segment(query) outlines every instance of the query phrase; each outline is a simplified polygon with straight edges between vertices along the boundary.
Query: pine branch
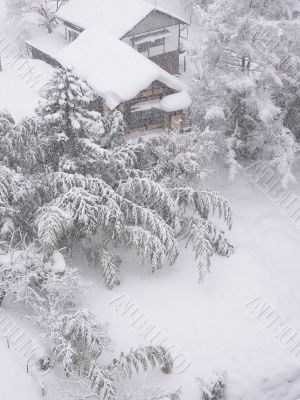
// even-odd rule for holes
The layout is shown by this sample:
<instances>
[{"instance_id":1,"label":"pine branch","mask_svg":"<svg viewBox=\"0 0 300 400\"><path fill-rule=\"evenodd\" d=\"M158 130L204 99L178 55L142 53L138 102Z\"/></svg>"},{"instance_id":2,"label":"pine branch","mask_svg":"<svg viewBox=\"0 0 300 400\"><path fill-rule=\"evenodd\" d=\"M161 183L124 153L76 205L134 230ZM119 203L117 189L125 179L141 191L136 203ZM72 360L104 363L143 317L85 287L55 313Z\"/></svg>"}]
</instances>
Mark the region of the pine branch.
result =
<instances>
[{"instance_id":1,"label":"pine branch","mask_svg":"<svg viewBox=\"0 0 300 400\"><path fill-rule=\"evenodd\" d=\"M116 400L116 388L114 384L113 379L110 372L106 369L102 369L95 363L93 363L90 369L88 377L91 389L95 391L96 394L100 395L105 400Z\"/></svg>"},{"instance_id":2,"label":"pine branch","mask_svg":"<svg viewBox=\"0 0 300 400\"><path fill-rule=\"evenodd\" d=\"M37 235L45 254L49 257L55 250L59 248L59 244L63 237L65 237L73 227L72 220L72 214L54 204L42 207L38 210L35 222L37 229Z\"/></svg>"},{"instance_id":3,"label":"pine branch","mask_svg":"<svg viewBox=\"0 0 300 400\"><path fill-rule=\"evenodd\" d=\"M177 216L177 209L176 204L169 192L164 186L149 179L133 178L135 179L129 179L124 182L120 182L117 191L120 195L136 203L137 204L154 210L164 218L164 220L176 230L179 229L179 224Z\"/></svg>"},{"instance_id":4,"label":"pine branch","mask_svg":"<svg viewBox=\"0 0 300 400\"><path fill-rule=\"evenodd\" d=\"M168 374L172 372L173 367L173 363L172 358L170 354L164 347L160 346L157 347L153 346L145 346L147 347L142 347L135 350L131 350L126 356L122 352L119 359L114 359L112 363L106 368L114 373L117 377L122 379L131 378L134 372L139 374L140 370L147 371L150 367L154 368L161 367L162 371Z\"/></svg>"},{"instance_id":5,"label":"pine branch","mask_svg":"<svg viewBox=\"0 0 300 400\"><path fill-rule=\"evenodd\" d=\"M176 188L171 191L173 198L175 199L179 206L185 209L189 208L193 211L197 212L201 218L208 219L209 215L213 215L216 213L218 214L219 218L223 218L230 230L232 226L232 210L228 203L228 201L221 196L216 192L205 190L195 190L191 188L187 187L188 188Z\"/></svg>"},{"instance_id":6,"label":"pine branch","mask_svg":"<svg viewBox=\"0 0 300 400\"><path fill-rule=\"evenodd\" d=\"M211 262L211 258L215 252L220 255L228 257L233 254L233 247L227 240L224 233L207 220L197 220L193 218L187 218L184 222L184 227L181 236L183 240L186 240L186 245L192 244L196 259L199 260L198 269L199 267L199 280L202 281L207 274L210 273Z\"/></svg>"},{"instance_id":7,"label":"pine branch","mask_svg":"<svg viewBox=\"0 0 300 400\"><path fill-rule=\"evenodd\" d=\"M94 247L87 250L87 255L89 262L94 264L95 266L100 267L107 286L109 289L113 289L116 286L120 285L120 271L121 261L120 257L112 254L108 251L103 247L103 246L99 245Z\"/></svg>"},{"instance_id":8,"label":"pine branch","mask_svg":"<svg viewBox=\"0 0 300 400\"><path fill-rule=\"evenodd\" d=\"M133 226L128 226L125 228L124 239L125 245L129 248L136 248L138 255L142 254L143 257L150 260L152 265L152 272L162 268L165 257L166 252L166 248L158 237L152 234L141 227Z\"/></svg>"}]
</instances>

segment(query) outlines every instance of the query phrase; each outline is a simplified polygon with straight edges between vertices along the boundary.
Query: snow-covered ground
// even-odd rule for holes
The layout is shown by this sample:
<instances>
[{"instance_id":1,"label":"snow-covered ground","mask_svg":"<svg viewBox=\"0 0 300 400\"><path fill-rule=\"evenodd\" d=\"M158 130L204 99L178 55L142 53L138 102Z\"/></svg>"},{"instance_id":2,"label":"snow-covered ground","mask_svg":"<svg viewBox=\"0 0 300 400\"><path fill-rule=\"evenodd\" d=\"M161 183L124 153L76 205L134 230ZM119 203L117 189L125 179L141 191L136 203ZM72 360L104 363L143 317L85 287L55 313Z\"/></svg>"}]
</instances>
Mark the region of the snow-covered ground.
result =
<instances>
[{"instance_id":1,"label":"snow-covered ground","mask_svg":"<svg viewBox=\"0 0 300 400\"><path fill-rule=\"evenodd\" d=\"M2 341L0 341L0 377L1 375L0 384L0 399L7 400L36 400L40 399L42 394L40 389L34 383L30 375L26 374L26 367L20 363L18 358L11 352L10 352Z\"/></svg>"},{"instance_id":2,"label":"snow-covered ground","mask_svg":"<svg viewBox=\"0 0 300 400\"><path fill-rule=\"evenodd\" d=\"M267 196L261 193L244 178L238 183L222 185L222 192L229 198L235 213L234 226L230 236L236 250L234 256L228 259L214 257L211 275L202 283L198 284L197 265L190 251L183 249L180 257L175 266L166 269L154 275L149 272L138 262L133 266L129 261L122 275L123 280L120 287L112 292L105 290L101 279L91 272L87 275L96 279L96 283L93 289L89 291L86 301L98 318L111 323L111 331L114 342L118 344L117 351L125 350L142 342L137 326L130 326L133 319L112 310L123 302L116 299L121 297L136 304L138 310L137 317L142 313L153 323L166 334L169 343L174 344L192 365L182 374L173 376L168 384L183 385L183 400L200 398L195 378L200 376L209 377L213 371L227 371L228 381L228 400L296 400L300 398L300 379L294 382L300 372L300 365L273 335L272 331L251 315L250 310L246 305L259 297L269 305L296 330L300 330L300 320L298 310L300 295L298 288L300 273L298 262L298 254L300 234L293 225Z\"/></svg>"},{"instance_id":3,"label":"snow-covered ground","mask_svg":"<svg viewBox=\"0 0 300 400\"><path fill-rule=\"evenodd\" d=\"M202 283L198 283L197 265L190 251L183 249L180 257L175 265L153 275L139 262L132 266L129 257L127 265L123 266L122 283L119 288L112 291L106 289L100 276L92 269L83 266L81 270L85 278L95 280L95 285L89 289L84 301L101 322L110 322L110 331L117 353L147 342L138 333L143 331L139 324L131 326L134 319L125 313L122 317L116 310L121 303L120 298L135 304L137 309L136 317L143 313L148 322L154 323L156 331L162 330L161 338L168 337L168 344L173 344L186 362L187 370L169 377L160 376L161 386L174 387L183 386L183 400L197 399L200 395L194 378L202 376L209 377L213 371L227 371L228 389L228 400L296 400L300 398L300 365L276 338L271 329L252 316L246 305L259 297L268 304L283 318L289 321L289 325L300 332L300 321L298 307L300 300L299 284L300 274L298 255L300 233L271 200L243 177L239 182L232 184L225 183L216 185L231 202L235 214L233 229L229 236L235 247L235 254L229 259L214 257L211 275ZM29 378L20 366L20 362L6 350L1 342L1 361L4 354L5 363L0 362L0 377L18 375L19 387L0 385L0 399L16 400L18 390L24 394L21 399L39 399L35 382ZM11 382L8 378L2 382Z\"/></svg>"},{"instance_id":4,"label":"snow-covered ground","mask_svg":"<svg viewBox=\"0 0 300 400\"><path fill-rule=\"evenodd\" d=\"M54 69L42 61L37 60L33 60L19 59L24 61L24 67L21 73L3 62L3 70L0 74L0 110L8 110L17 122L24 118L33 114L40 100L38 93L45 83ZM19 61L20 66L23 61Z\"/></svg>"}]
</instances>

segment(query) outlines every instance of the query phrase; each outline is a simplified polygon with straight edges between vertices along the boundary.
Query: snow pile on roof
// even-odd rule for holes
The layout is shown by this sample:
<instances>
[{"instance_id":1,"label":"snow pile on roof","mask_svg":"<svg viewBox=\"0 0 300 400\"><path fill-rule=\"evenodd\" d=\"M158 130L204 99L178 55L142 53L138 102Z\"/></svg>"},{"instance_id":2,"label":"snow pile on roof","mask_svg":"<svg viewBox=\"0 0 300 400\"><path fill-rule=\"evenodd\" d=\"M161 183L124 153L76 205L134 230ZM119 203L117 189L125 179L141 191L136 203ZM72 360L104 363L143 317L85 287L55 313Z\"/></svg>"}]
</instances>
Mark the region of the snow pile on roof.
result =
<instances>
[{"instance_id":1,"label":"snow pile on roof","mask_svg":"<svg viewBox=\"0 0 300 400\"><path fill-rule=\"evenodd\" d=\"M188 108L191 104L192 103L191 98L187 91L183 90L183 91L165 97L161 100L160 105L160 109L166 112L169 112L181 110Z\"/></svg>"},{"instance_id":2,"label":"snow pile on roof","mask_svg":"<svg viewBox=\"0 0 300 400\"><path fill-rule=\"evenodd\" d=\"M187 91L183 89L183 91L165 97L161 100L157 99L145 101L140 102L132 106L131 112L137 112L152 109L158 109L167 112L172 112L182 110L188 108L191 104L191 99Z\"/></svg>"},{"instance_id":3,"label":"snow pile on roof","mask_svg":"<svg viewBox=\"0 0 300 400\"><path fill-rule=\"evenodd\" d=\"M140 0L71 0L57 12L57 17L67 21L81 28L86 29L92 27L98 27L112 34L117 38L121 38L131 30L155 9L168 14L177 19L183 23L187 23L187 22L169 12L157 7L153 4Z\"/></svg>"},{"instance_id":4,"label":"snow pile on roof","mask_svg":"<svg viewBox=\"0 0 300 400\"><path fill-rule=\"evenodd\" d=\"M136 95L149 86L155 81L159 81L175 91L180 92L187 89L185 84L159 67L157 65L129 46L96 28L90 28L85 31L73 42L58 53L56 59L62 66L72 68L76 74L82 79L87 81L92 88L106 101L109 107L116 107L122 102L133 99Z\"/></svg>"},{"instance_id":5,"label":"snow pile on roof","mask_svg":"<svg viewBox=\"0 0 300 400\"><path fill-rule=\"evenodd\" d=\"M31 46L52 57L55 58L56 54L67 45L67 43L62 33L58 31L50 34L44 34L29 40L26 43L30 46Z\"/></svg>"}]
</instances>

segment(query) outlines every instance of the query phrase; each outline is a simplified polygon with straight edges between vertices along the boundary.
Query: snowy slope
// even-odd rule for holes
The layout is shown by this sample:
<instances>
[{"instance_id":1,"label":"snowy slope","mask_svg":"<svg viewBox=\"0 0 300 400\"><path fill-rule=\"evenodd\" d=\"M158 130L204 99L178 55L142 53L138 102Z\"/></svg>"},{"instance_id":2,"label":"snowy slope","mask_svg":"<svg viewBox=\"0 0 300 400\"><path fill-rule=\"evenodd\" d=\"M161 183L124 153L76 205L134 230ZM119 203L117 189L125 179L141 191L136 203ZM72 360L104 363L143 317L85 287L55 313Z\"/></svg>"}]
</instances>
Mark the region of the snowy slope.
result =
<instances>
[{"instance_id":1,"label":"snowy slope","mask_svg":"<svg viewBox=\"0 0 300 400\"><path fill-rule=\"evenodd\" d=\"M115 306L121 296L136 306L136 318L142 313L149 323L153 323L157 332L162 331L162 337L168 338L168 344L174 345L187 361L187 369L181 374L168 377L157 373L153 378L162 386L174 387L183 386L183 400L199 399L199 392L194 378L201 376L208 377L216 370L227 371L228 400L298 400L300 396L300 365L279 342L268 328L252 316L245 306L260 296L277 311L296 331L300 332L300 321L298 307L300 300L299 286L300 274L298 259L300 234L293 225L267 197L243 178L231 187L224 179L225 185L214 183L229 199L235 212L234 225L230 238L236 249L235 255L228 259L214 257L211 274L203 283L198 284L197 266L190 250L183 250L175 266L163 270L153 275L138 260L133 264L130 255L122 270L122 285L113 291L106 289L100 276L93 269L81 267L81 272L87 280L95 279L95 286L89 289L85 296L85 303L97 316L100 321L110 323L110 332L115 345L115 354L149 342L140 336L141 321L134 325L128 314L120 315ZM0 361L0 375L8 385L0 386L0 399L18 400L18 390L23 392L22 400L35 400L36 387L35 382L24 376L18 360L13 358L0 342L1 359L5 358L5 365ZM11 387L12 376L18 376L19 388ZM150 384L152 377L147 377Z\"/></svg>"},{"instance_id":2,"label":"snowy slope","mask_svg":"<svg viewBox=\"0 0 300 400\"><path fill-rule=\"evenodd\" d=\"M26 368L20 362L14 354L8 350L4 343L0 339L0 399L3 400L40 400L42 394L37 385L36 386L31 377L26 373Z\"/></svg>"},{"instance_id":3,"label":"snowy slope","mask_svg":"<svg viewBox=\"0 0 300 400\"><path fill-rule=\"evenodd\" d=\"M165 332L170 342L177 346L192 364L182 375L174 375L170 381L162 380L176 386L183 384L183 400L199 399L198 389L194 381L195 377L203 376L208 378L214 370L228 370L228 399L233 400L295 400L300 398L300 365L265 326L253 317L245 306L258 297L264 299L283 317L289 320L292 327L300 331L300 321L298 309L300 294L298 289L300 278L298 259L300 234L269 199L244 179L238 184L221 190L231 201L235 214L235 222L231 237L236 249L235 255L229 259L215 257L213 261L212 273L202 284L197 284L197 266L190 251L183 251L175 266L153 275L138 262L133 266L130 262L130 258L123 274L121 287L112 292L106 291L100 278L86 300L99 319L110 322L113 338L120 351L147 342L139 336L137 328L117 312L112 313L111 302L123 295L138 306L137 316L142 312L160 329Z\"/></svg>"},{"instance_id":4,"label":"snowy slope","mask_svg":"<svg viewBox=\"0 0 300 400\"><path fill-rule=\"evenodd\" d=\"M25 86L22 81L20 81L10 70L5 72L0 72L0 110L5 109L11 113L16 121L18 121L27 116L32 115L37 104L38 100L37 96L32 93L30 89Z\"/></svg>"}]
</instances>

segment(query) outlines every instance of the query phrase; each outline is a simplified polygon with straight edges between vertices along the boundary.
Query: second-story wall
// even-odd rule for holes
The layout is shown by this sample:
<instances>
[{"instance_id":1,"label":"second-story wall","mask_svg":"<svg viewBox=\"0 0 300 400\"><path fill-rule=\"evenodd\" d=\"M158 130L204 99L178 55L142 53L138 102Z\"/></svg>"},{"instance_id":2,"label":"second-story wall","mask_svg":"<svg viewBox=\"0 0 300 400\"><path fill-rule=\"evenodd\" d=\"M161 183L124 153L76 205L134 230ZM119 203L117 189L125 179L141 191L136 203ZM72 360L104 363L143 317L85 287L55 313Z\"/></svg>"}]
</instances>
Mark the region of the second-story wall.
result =
<instances>
[{"instance_id":1,"label":"second-story wall","mask_svg":"<svg viewBox=\"0 0 300 400\"><path fill-rule=\"evenodd\" d=\"M122 39L123 42L136 49L136 50L149 58L157 56L166 53L170 52L179 51L179 43L180 25L171 26L152 30L136 35L127 36Z\"/></svg>"},{"instance_id":2,"label":"second-story wall","mask_svg":"<svg viewBox=\"0 0 300 400\"><path fill-rule=\"evenodd\" d=\"M178 73L179 67L180 37L180 20L156 10L151 13L135 27L122 38L122 41L134 48L139 52L153 61L164 69L173 74Z\"/></svg>"}]
</instances>

